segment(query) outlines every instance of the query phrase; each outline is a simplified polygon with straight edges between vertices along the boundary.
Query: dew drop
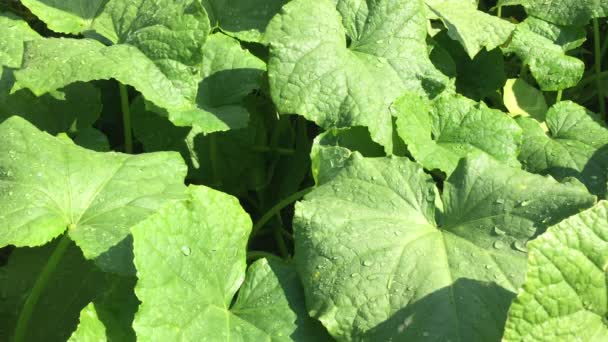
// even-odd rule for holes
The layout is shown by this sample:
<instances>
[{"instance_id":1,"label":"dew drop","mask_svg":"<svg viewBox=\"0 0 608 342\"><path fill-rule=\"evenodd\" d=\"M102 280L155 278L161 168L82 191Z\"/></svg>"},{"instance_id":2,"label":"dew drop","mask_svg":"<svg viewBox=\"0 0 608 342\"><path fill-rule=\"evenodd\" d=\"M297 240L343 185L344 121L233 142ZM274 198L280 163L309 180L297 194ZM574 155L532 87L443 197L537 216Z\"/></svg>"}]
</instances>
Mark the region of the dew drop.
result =
<instances>
[{"instance_id":1,"label":"dew drop","mask_svg":"<svg viewBox=\"0 0 608 342\"><path fill-rule=\"evenodd\" d=\"M362 263L363 266L369 266L373 265L373 262L370 260L364 260Z\"/></svg>"},{"instance_id":2,"label":"dew drop","mask_svg":"<svg viewBox=\"0 0 608 342\"><path fill-rule=\"evenodd\" d=\"M506 235L506 232L501 229L497 226L494 226L494 233L499 236L503 236Z\"/></svg>"},{"instance_id":3,"label":"dew drop","mask_svg":"<svg viewBox=\"0 0 608 342\"><path fill-rule=\"evenodd\" d=\"M514 241L512 245L514 249L518 250L518 251L526 253L528 251L527 248L526 243L519 241Z\"/></svg>"},{"instance_id":4,"label":"dew drop","mask_svg":"<svg viewBox=\"0 0 608 342\"><path fill-rule=\"evenodd\" d=\"M181 247L181 251L184 256L189 256L191 254L191 250L187 245L186 247L185 245Z\"/></svg>"},{"instance_id":5,"label":"dew drop","mask_svg":"<svg viewBox=\"0 0 608 342\"><path fill-rule=\"evenodd\" d=\"M503 249L505 246L504 242L500 240L496 240L493 244L493 247L497 249Z\"/></svg>"},{"instance_id":6,"label":"dew drop","mask_svg":"<svg viewBox=\"0 0 608 342\"><path fill-rule=\"evenodd\" d=\"M499 204L503 204L505 202L504 199L499 199L501 198L497 199L496 198L495 203Z\"/></svg>"}]
</instances>

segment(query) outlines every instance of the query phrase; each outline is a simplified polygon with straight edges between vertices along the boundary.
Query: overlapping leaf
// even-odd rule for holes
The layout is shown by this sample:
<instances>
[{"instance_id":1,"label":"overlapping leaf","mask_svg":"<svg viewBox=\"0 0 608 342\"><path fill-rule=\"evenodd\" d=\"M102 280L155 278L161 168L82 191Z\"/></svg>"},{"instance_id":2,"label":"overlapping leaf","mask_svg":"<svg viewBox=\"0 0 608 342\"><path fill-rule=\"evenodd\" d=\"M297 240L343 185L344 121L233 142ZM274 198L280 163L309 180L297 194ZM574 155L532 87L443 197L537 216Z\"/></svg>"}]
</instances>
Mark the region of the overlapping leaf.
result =
<instances>
[{"instance_id":1,"label":"overlapping leaf","mask_svg":"<svg viewBox=\"0 0 608 342\"><path fill-rule=\"evenodd\" d=\"M542 90L549 91L560 90L575 86L580 81L586 65L580 60L566 54L567 51L580 45L584 40L585 32L576 28L560 27L536 18L529 18L518 24L512 39L505 51L516 53L527 66L528 65L532 74L539 84Z\"/></svg>"},{"instance_id":2,"label":"overlapping leaf","mask_svg":"<svg viewBox=\"0 0 608 342\"><path fill-rule=\"evenodd\" d=\"M285 5L279 15L275 16L267 28L266 39L270 44L269 75L271 94L279 112L300 114L325 128L336 127L367 126L373 139L384 146L388 152L392 150L392 125L389 105L405 91L437 93L445 87L446 79L431 65L426 47L426 21L423 2L419 0L409 1L385 0L370 2L322 0L318 1L294 0Z\"/></svg>"},{"instance_id":3,"label":"overlapping leaf","mask_svg":"<svg viewBox=\"0 0 608 342\"><path fill-rule=\"evenodd\" d=\"M567 177L575 177L585 184L591 193L602 197L606 197L608 174L608 129L598 116L588 111L584 108L570 101L555 104L547 113L545 122L548 132L545 131L537 121L527 118L519 118L518 122L524 131L524 140L521 153L519 157L525 168L531 172L549 174L559 179Z\"/></svg>"},{"instance_id":4,"label":"overlapping leaf","mask_svg":"<svg viewBox=\"0 0 608 342\"><path fill-rule=\"evenodd\" d=\"M596 18L608 16L608 2L601 0L548 0L544 1L528 0L500 0L498 5L523 5L530 15L541 18L554 23L562 25L584 25L588 23L591 18Z\"/></svg>"},{"instance_id":5,"label":"overlapping leaf","mask_svg":"<svg viewBox=\"0 0 608 342\"><path fill-rule=\"evenodd\" d=\"M419 166L404 158L366 159L355 153L344 167L296 206L295 226L297 267L303 279L310 314L320 320L334 337L343 340L418 340L491 341L500 339L509 305L523 279L526 261L526 242L544 230L547 226L594 204L595 198L578 187L560 184L553 180L497 164L487 157L463 161L444 185L443 196L444 213L437 213L434 206L434 184Z\"/></svg>"},{"instance_id":6,"label":"overlapping leaf","mask_svg":"<svg viewBox=\"0 0 608 342\"><path fill-rule=\"evenodd\" d=\"M282 6L290 0L268 0L262 1L240 0L202 0L204 5L210 18L211 25L218 27L224 32L243 41L254 42L262 42L266 27L273 16L278 13Z\"/></svg>"},{"instance_id":7,"label":"overlapping leaf","mask_svg":"<svg viewBox=\"0 0 608 342\"><path fill-rule=\"evenodd\" d=\"M490 51L506 42L515 28L515 25L505 20L477 10L477 3L469 1L439 0L426 0L428 6L433 15L441 20L447 28L447 32L452 39L457 40L461 43L471 59L475 57L479 51L485 48Z\"/></svg>"},{"instance_id":8,"label":"overlapping leaf","mask_svg":"<svg viewBox=\"0 0 608 342\"><path fill-rule=\"evenodd\" d=\"M547 232L529 244L528 268L526 280L521 291L511 307L506 326L504 341L520 341L524 340L547 341L563 340L604 341L608 339L608 327L606 323L608 312L608 269L608 202L602 201L594 207L551 227Z\"/></svg>"},{"instance_id":9,"label":"overlapping leaf","mask_svg":"<svg viewBox=\"0 0 608 342\"><path fill-rule=\"evenodd\" d=\"M126 239L130 227L149 215L166 202L181 196L186 168L178 154L170 152L156 153L133 156L117 153L100 153L86 150L62 139L55 138L39 131L28 122L18 117L13 117L0 124L0 214L1 228L0 245L35 246L44 244L67 230L87 258L96 258L101 267L119 272L128 272L130 250Z\"/></svg>"},{"instance_id":10,"label":"overlapping leaf","mask_svg":"<svg viewBox=\"0 0 608 342\"><path fill-rule=\"evenodd\" d=\"M0 40L0 72L3 65L12 68L16 68L22 65L21 64L23 53L23 45L24 41L34 40L40 38L39 34L32 30L26 22L19 18L9 13L4 13L0 12L0 36L3 36Z\"/></svg>"},{"instance_id":11,"label":"overlapping leaf","mask_svg":"<svg viewBox=\"0 0 608 342\"><path fill-rule=\"evenodd\" d=\"M164 340L183 339L264 341L269 340L319 340L318 328L308 320L303 309L303 300L300 286L293 269L279 261L262 259L253 264L245 275L245 251L251 224L249 217L241 208L235 198L204 187L191 187L189 199L169 205L133 229L135 261L139 279L135 292L142 302L133 325L139 339L157 339ZM240 287L240 294L232 306L232 298Z\"/></svg>"},{"instance_id":12,"label":"overlapping leaf","mask_svg":"<svg viewBox=\"0 0 608 342\"><path fill-rule=\"evenodd\" d=\"M415 95L406 95L400 98L393 107L397 118L397 131L406 144L413 157L428 170L438 169L445 172L449 175L457 165L460 158L477 153L486 153L498 160L510 165L517 165L517 156L521 142L522 131L515 122L504 113L458 95L444 94L432 101Z\"/></svg>"},{"instance_id":13,"label":"overlapping leaf","mask_svg":"<svg viewBox=\"0 0 608 342\"><path fill-rule=\"evenodd\" d=\"M27 44L23 67L15 73L20 86L30 88L37 96L75 82L114 78L123 83L134 87L157 106L167 110L172 118L174 114L178 123L191 125L196 123L204 131L224 130L236 126L245 126L246 120L241 117L235 118L230 111L209 112L208 102L197 103L206 94L199 93L199 83L204 72L202 47L209 31L209 23L205 10L198 1L190 0L171 1L167 0L153 2L140 0L136 1L114 0L107 2L95 20L95 38L102 38L103 42L91 39L45 39ZM242 66L233 60L227 60L233 67ZM248 67L251 63L246 59L245 63ZM80 2L72 0L73 5ZM109 47L105 43L113 43Z\"/></svg>"}]
</instances>

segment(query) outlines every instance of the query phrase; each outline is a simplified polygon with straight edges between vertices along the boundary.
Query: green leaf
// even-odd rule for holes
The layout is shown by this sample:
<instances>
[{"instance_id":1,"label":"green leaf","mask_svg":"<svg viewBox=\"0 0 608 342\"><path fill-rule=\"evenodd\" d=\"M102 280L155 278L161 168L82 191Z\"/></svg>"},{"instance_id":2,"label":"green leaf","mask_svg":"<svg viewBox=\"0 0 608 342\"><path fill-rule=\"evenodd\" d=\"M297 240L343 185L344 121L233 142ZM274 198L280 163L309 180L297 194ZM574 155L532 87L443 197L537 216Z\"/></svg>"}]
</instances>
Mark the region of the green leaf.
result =
<instances>
[{"instance_id":1,"label":"green leaf","mask_svg":"<svg viewBox=\"0 0 608 342\"><path fill-rule=\"evenodd\" d=\"M521 117L517 120L524 132L524 141L519 158L527 170L535 173L550 174L559 180L568 177L575 177L585 184L591 193L605 198L607 190L606 184L608 177L608 128L597 115L570 101L566 101L555 104L547 113L545 123L548 130L546 134L537 121Z\"/></svg>"},{"instance_id":2,"label":"green leaf","mask_svg":"<svg viewBox=\"0 0 608 342\"><path fill-rule=\"evenodd\" d=\"M297 266L304 285L309 313L320 320L334 337L340 340L403 341L431 340L474 341L494 341L500 339L509 305L523 279L526 261L525 243L544 230L547 226L594 204L595 198L579 188L560 184L553 180L495 163L485 156L463 160L444 185L443 194L444 213L436 213L434 205L435 187L430 177L417 165L405 158L364 158L354 152L352 157L332 178L305 197L304 201L297 204L294 222Z\"/></svg>"},{"instance_id":3,"label":"green leaf","mask_svg":"<svg viewBox=\"0 0 608 342\"><path fill-rule=\"evenodd\" d=\"M93 303L89 303L81 312L77 330L72 334L68 340L68 342L103 341L107 341L107 337L104 324L99 319Z\"/></svg>"},{"instance_id":4,"label":"green leaf","mask_svg":"<svg viewBox=\"0 0 608 342\"><path fill-rule=\"evenodd\" d=\"M179 156L171 152L139 155L128 155L117 153L100 153L87 150L39 131L28 122L18 117L13 117L0 124L0 218L3 223L0 245L31 246L41 245L68 230L70 236L82 250L87 259L98 258L97 263L104 269L123 273L129 271L122 268L129 262L130 247L125 239L129 233L129 228L149 215L170 200L181 197L186 168Z\"/></svg>"},{"instance_id":5,"label":"green leaf","mask_svg":"<svg viewBox=\"0 0 608 342\"><path fill-rule=\"evenodd\" d=\"M318 174L325 174L332 169L336 169L349 159L353 151L356 151L367 157L381 157L385 155L381 146L373 142L367 129L355 126L350 128L340 129L331 129L317 136L315 139L311 150L310 157L312 164L312 175L316 182L319 183Z\"/></svg>"},{"instance_id":6,"label":"green leaf","mask_svg":"<svg viewBox=\"0 0 608 342\"><path fill-rule=\"evenodd\" d=\"M265 39L270 43L269 76L271 94L279 112L300 114L324 128L341 128L353 126L367 126L373 140L383 145L388 152L392 151L392 123L389 105L405 91L439 93L447 82L446 77L434 68L428 57L426 42L426 21L423 2L419 0L410 1L386 0L367 2L321 0L317 1L295 0L285 5L280 13L269 23Z\"/></svg>"},{"instance_id":7,"label":"green leaf","mask_svg":"<svg viewBox=\"0 0 608 342\"><path fill-rule=\"evenodd\" d=\"M133 290L135 281L131 278L125 278L102 273L92 262L85 259L77 246L71 241L43 289L37 303L33 308L32 315L26 328L25 341L66 341L78 324L79 311L93 300L100 319L104 322L113 322L108 330L108 335L119 341L133 341L135 336L131 324L138 305ZM11 341L14 334L15 325L34 286L40 279L50 257L57 246L57 240L44 246L32 248L18 248L12 253L6 266L0 268L0 297L2 301L0 308L0 340ZM116 300L117 304L108 304Z\"/></svg>"},{"instance_id":8,"label":"green leaf","mask_svg":"<svg viewBox=\"0 0 608 342\"><path fill-rule=\"evenodd\" d=\"M608 313L608 270L608 202L602 201L593 208L567 219L552 227L544 234L529 244L528 268L525 284L510 309L505 331L504 341L520 341L524 340L547 341L563 340L604 341L608 340L608 327L606 321Z\"/></svg>"},{"instance_id":9,"label":"green leaf","mask_svg":"<svg viewBox=\"0 0 608 342\"><path fill-rule=\"evenodd\" d=\"M251 220L240 206L236 198L205 187L191 187L188 200L173 203L133 228L135 261L139 279L135 292L142 302L133 325L139 339L170 340L174 339L243 340L259 341L268 340L288 341L292 335L311 339L310 331L301 331L307 318L304 311L302 294L295 273L282 262L264 259L254 263L245 275L246 246L251 227ZM231 306L232 298L240 287L240 292L235 304Z\"/></svg>"},{"instance_id":10,"label":"green leaf","mask_svg":"<svg viewBox=\"0 0 608 342\"><path fill-rule=\"evenodd\" d=\"M477 10L477 4L464 1L435 1L427 4L432 13L440 19L448 29L448 33L451 38L460 42L471 59L473 59L484 47L489 51L494 49L506 42L510 37L516 26L511 23L502 19Z\"/></svg>"},{"instance_id":11,"label":"green leaf","mask_svg":"<svg viewBox=\"0 0 608 342\"><path fill-rule=\"evenodd\" d=\"M519 115L531 117L541 122L545 121L545 116L547 112L548 108L545 98L542 92L528 84L525 80L520 78L507 80L503 90L503 98L504 104L510 114L513 116Z\"/></svg>"},{"instance_id":12,"label":"green leaf","mask_svg":"<svg viewBox=\"0 0 608 342\"><path fill-rule=\"evenodd\" d=\"M561 25L570 25L583 26L587 24L590 19L604 17L608 16L608 3L601 0L548 0L544 1L530 0L501 0L498 5L523 5L526 9L529 15L537 17Z\"/></svg>"},{"instance_id":13,"label":"green leaf","mask_svg":"<svg viewBox=\"0 0 608 342\"><path fill-rule=\"evenodd\" d=\"M94 85L78 83L70 85L59 91L55 91L38 97L25 88L11 94L11 89L15 83L13 74L11 70L4 68L0 77L0 123L13 115L21 116L40 129L54 135L64 132L77 135L92 129L91 127L99 117L102 107L100 91Z\"/></svg>"},{"instance_id":14,"label":"green leaf","mask_svg":"<svg viewBox=\"0 0 608 342\"><path fill-rule=\"evenodd\" d=\"M263 75L266 69L265 63L240 46L239 42L218 32L210 36L204 46L201 70L202 81L199 83L196 101L197 105L195 110L169 113L170 120L178 126L195 126L206 133L246 127L249 120L249 113L243 104L244 98L255 90L260 89Z\"/></svg>"},{"instance_id":15,"label":"green leaf","mask_svg":"<svg viewBox=\"0 0 608 342\"><path fill-rule=\"evenodd\" d=\"M75 82L114 78L124 84L131 85L157 106L167 110L171 113L194 112L203 117L211 115L206 111L198 108L196 103L203 58L203 46L209 31L209 23L205 10L197 0L128 1L124 0L115 0L107 3L95 21L103 26L96 33L104 39L103 43L90 39L41 39L27 44L22 69L15 72L20 87L30 88L37 96ZM230 121L230 117L211 118L210 130L217 126L217 122ZM71 4L78 3L72 0Z\"/></svg>"},{"instance_id":16,"label":"green leaf","mask_svg":"<svg viewBox=\"0 0 608 342\"><path fill-rule=\"evenodd\" d=\"M0 35L2 38L0 41L0 72L3 66L13 68L17 68L21 66L23 51L23 45L25 41L35 40L40 38L40 35L33 30L25 21L9 13L0 12Z\"/></svg>"},{"instance_id":17,"label":"green leaf","mask_svg":"<svg viewBox=\"0 0 608 342\"><path fill-rule=\"evenodd\" d=\"M25 6L35 15L41 20L47 24L48 28L56 32L76 34L90 30L94 25L98 15L102 12L108 0L22 0L21 3Z\"/></svg>"},{"instance_id":18,"label":"green leaf","mask_svg":"<svg viewBox=\"0 0 608 342\"><path fill-rule=\"evenodd\" d=\"M290 0L267 0L263 1L237 0L202 0L204 5L210 18L211 25L215 27L219 27L223 32L240 40L250 42L257 42L261 44L266 27L273 16L277 14L283 5Z\"/></svg>"},{"instance_id":19,"label":"green leaf","mask_svg":"<svg viewBox=\"0 0 608 342\"><path fill-rule=\"evenodd\" d=\"M532 74L540 86L541 90L548 91L557 91L575 86L581 80L586 66L581 60L567 55L566 50L580 44L580 39L571 38L567 40L561 39L559 33L562 29L568 37L578 37L572 33L572 28L561 28L535 18L528 18L517 26L510 44L506 47L506 51L514 53L529 67Z\"/></svg>"},{"instance_id":20,"label":"green leaf","mask_svg":"<svg viewBox=\"0 0 608 342\"><path fill-rule=\"evenodd\" d=\"M407 94L400 98L393 107L397 120L397 130L400 136L408 146L408 150L417 161L428 170L438 169L449 175L456 167L460 158L479 153L485 153L504 163L514 166L518 165L517 156L521 142L522 133L516 122L500 111L488 108L485 104L475 102L456 94L444 94L432 101L415 95Z\"/></svg>"}]
</instances>

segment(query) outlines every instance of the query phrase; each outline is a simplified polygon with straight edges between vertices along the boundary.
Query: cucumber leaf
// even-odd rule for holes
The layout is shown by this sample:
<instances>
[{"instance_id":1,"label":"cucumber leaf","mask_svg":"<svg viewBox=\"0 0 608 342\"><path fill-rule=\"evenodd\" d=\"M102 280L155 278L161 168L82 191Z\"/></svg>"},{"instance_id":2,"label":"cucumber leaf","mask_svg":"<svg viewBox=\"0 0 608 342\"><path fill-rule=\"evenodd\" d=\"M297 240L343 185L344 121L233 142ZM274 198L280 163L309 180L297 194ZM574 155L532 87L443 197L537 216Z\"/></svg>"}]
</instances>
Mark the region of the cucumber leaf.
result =
<instances>
[{"instance_id":1,"label":"cucumber leaf","mask_svg":"<svg viewBox=\"0 0 608 342\"><path fill-rule=\"evenodd\" d=\"M397 130L400 136L408 146L408 150L417 161L428 170L438 169L449 175L456 167L460 159L469 155L480 153L485 153L504 163L514 166L518 166L517 155L521 144L522 132L517 123L501 111L489 108L482 103L478 103L456 94L443 94L431 101L425 98L407 94L400 98L393 106L397 120Z\"/></svg>"},{"instance_id":2,"label":"cucumber leaf","mask_svg":"<svg viewBox=\"0 0 608 342\"><path fill-rule=\"evenodd\" d=\"M18 117L12 117L0 125L0 218L3 223L0 245L31 246L43 245L67 230L70 236L82 250L87 259L97 258L97 262L103 269L123 273L130 272L128 265L130 250L128 243L129 228L152 213L168 201L182 196L186 167L178 154L170 152L133 155L93 152L77 146L69 141L51 136L38 130L26 121Z\"/></svg>"},{"instance_id":3,"label":"cucumber leaf","mask_svg":"<svg viewBox=\"0 0 608 342\"><path fill-rule=\"evenodd\" d=\"M135 319L134 327L139 339L169 339L246 340L255 341L272 340L283 341L298 340L316 340L322 332L305 314L301 289L295 270L281 261L262 259L255 262L246 273L245 251L252 221L240 206L236 198L205 187L190 187L188 200L172 203L133 228L135 261L139 279L135 291L142 303ZM238 298L231 305L234 295L240 287Z\"/></svg>"},{"instance_id":4,"label":"cucumber leaf","mask_svg":"<svg viewBox=\"0 0 608 342\"><path fill-rule=\"evenodd\" d=\"M367 126L373 140L383 145L388 152L392 152L392 123L389 105L405 91L436 94L445 88L447 80L430 62L426 45L426 21L423 2L419 0L408 1L388 0L365 2L346 0L337 1L323 0L318 1L294 0L285 5L282 10L270 23L266 32L266 40L270 43L269 76L271 95L280 113L300 114L324 128L343 128L351 126Z\"/></svg>"},{"instance_id":5,"label":"cucumber leaf","mask_svg":"<svg viewBox=\"0 0 608 342\"><path fill-rule=\"evenodd\" d=\"M608 264L608 202L602 201L592 208L577 215L567 219L552 227L545 233L529 244L528 269L525 283L510 309L503 341L520 341L524 340L547 341L563 340L604 341L608 339L608 327L606 323L608 312L608 273L606 265Z\"/></svg>"},{"instance_id":6,"label":"cucumber leaf","mask_svg":"<svg viewBox=\"0 0 608 342\"><path fill-rule=\"evenodd\" d=\"M502 334L508 308L524 278L526 261L525 244L548 226L593 205L596 199L579 187L558 183L554 180L498 164L486 156L463 160L444 185L442 198L445 212L435 213L435 185L421 167L405 158L364 158L355 152L347 163L297 205L294 219L297 267L303 281L310 315L319 319L333 336L340 340L369 340L376 341L399 340L416 341L421 340L488 341L499 340Z\"/></svg>"},{"instance_id":7,"label":"cucumber leaf","mask_svg":"<svg viewBox=\"0 0 608 342\"><path fill-rule=\"evenodd\" d=\"M608 175L608 128L597 115L570 101L565 101L556 104L547 111L545 124L548 129L546 133L537 121L524 117L516 119L524 131L524 141L519 158L526 170L536 173L549 174L560 180L569 177L575 177L585 184L590 192L603 198L606 198Z\"/></svg>"}]
</instances>

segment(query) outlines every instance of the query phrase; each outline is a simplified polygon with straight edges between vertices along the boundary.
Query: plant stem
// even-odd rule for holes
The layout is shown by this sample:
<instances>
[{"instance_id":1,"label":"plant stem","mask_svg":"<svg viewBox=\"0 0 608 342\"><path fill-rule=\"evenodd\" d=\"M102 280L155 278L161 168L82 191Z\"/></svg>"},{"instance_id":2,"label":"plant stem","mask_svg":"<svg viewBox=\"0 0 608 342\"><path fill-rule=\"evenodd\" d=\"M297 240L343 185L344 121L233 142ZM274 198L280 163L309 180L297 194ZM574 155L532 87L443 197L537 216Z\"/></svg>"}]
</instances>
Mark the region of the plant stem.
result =
<instances>
[{"instance_id":1,"label":"plant stem","mask_svg":"<svg viewBox=\"0 0 608 342\"><path fill-rule=\"evenodd\" d=\"M293 194L282 200L274 206L260 218L260 220L253 226L252 231L250 236L252 237L256 235L256 234L264 225L284 208L302 197L308 193L313 190L314 187L310 187L305 189L304 189Z\"/></svg>"},{"instance_id":2,"label":"plant stem","mask_svg":"<svg viewBox=\"0 0 608 342\"><path fill-rule=\"evenodd\" d=\"M289 252L286 244L283 237L282 230L283 223L279 213L277 213L276 216L280 224L273 227L273 234L278 248L281 255L286 260L289 256Z\"/></svg>"},{"instance_id":3,"label":"plant stem","mask_svg":"<svg viewBox=\"0 0 608 342\"><path fill-rule=\"evenodd\" d=\"M497 17L500 17L498 18L502 17L502 6L498 6L497 11Z\"/></svg>"},{"instance_id":4,"label":"plant stem","mask_svg":"<svg viewBox=\"0 0 608 342\"><path fill-rule=\"evenodd\" d=\"M67 233L65 233L52 253L37 279L30 293L26 299L18 318L14 333L13 342L21 342L25 340L25 335L28 329L28 324L34 309L42 293L46 288L49 280L66 251L71 241Z\"/></svg>"},{"instance_id":5,"label":"plant stem","mask_svg":"<svg viewBox=\"0 0 608 342\"><path fill-rule=\"evenodd\" d=\"M271 153L275 153L281 155L292 155L296 152L295 151L294 149L284 148L275 147L275 148L268 146L252 146L251 148L253 152Z\"/></svg>"},{"instance_id":6,"label":"plant stem","mask_svg":"<svg viewBox=\"0 0 608 342\"><path fill-rule=\"evenodd\" d=\"M563 93L563 90L558 90L560 91L557 91L556 99L556 103L561 102Z\"/></svg>"},{"instance_id":7,"label":"plant stem","mask_svg":"<svg viewBox=\"0 0 608 342\"><path fill-rule=\"evenodd\" d=\"M599 27L599 22L597 18L594 18L593 21L594 39L595 51L594 50L595 58L595 63L596 83L598 91L599 105L601 115L605 120L606 116L606 107L604 95L603 86L600 75L602 71L601 58L600 32Z\"/></svg>"},{"instance_id":8,"label":"plant stem","mask_svg":"<svg viewBox=\"0 0 608 342\"><path fill-rule=\"evenodd\" d=\"M133 153L133 141L132 136L131 117L129 100L127 87L121 83L119 83L119 87L122 113L124 132L125 153Z\"/></svg>"}]
</instances>

